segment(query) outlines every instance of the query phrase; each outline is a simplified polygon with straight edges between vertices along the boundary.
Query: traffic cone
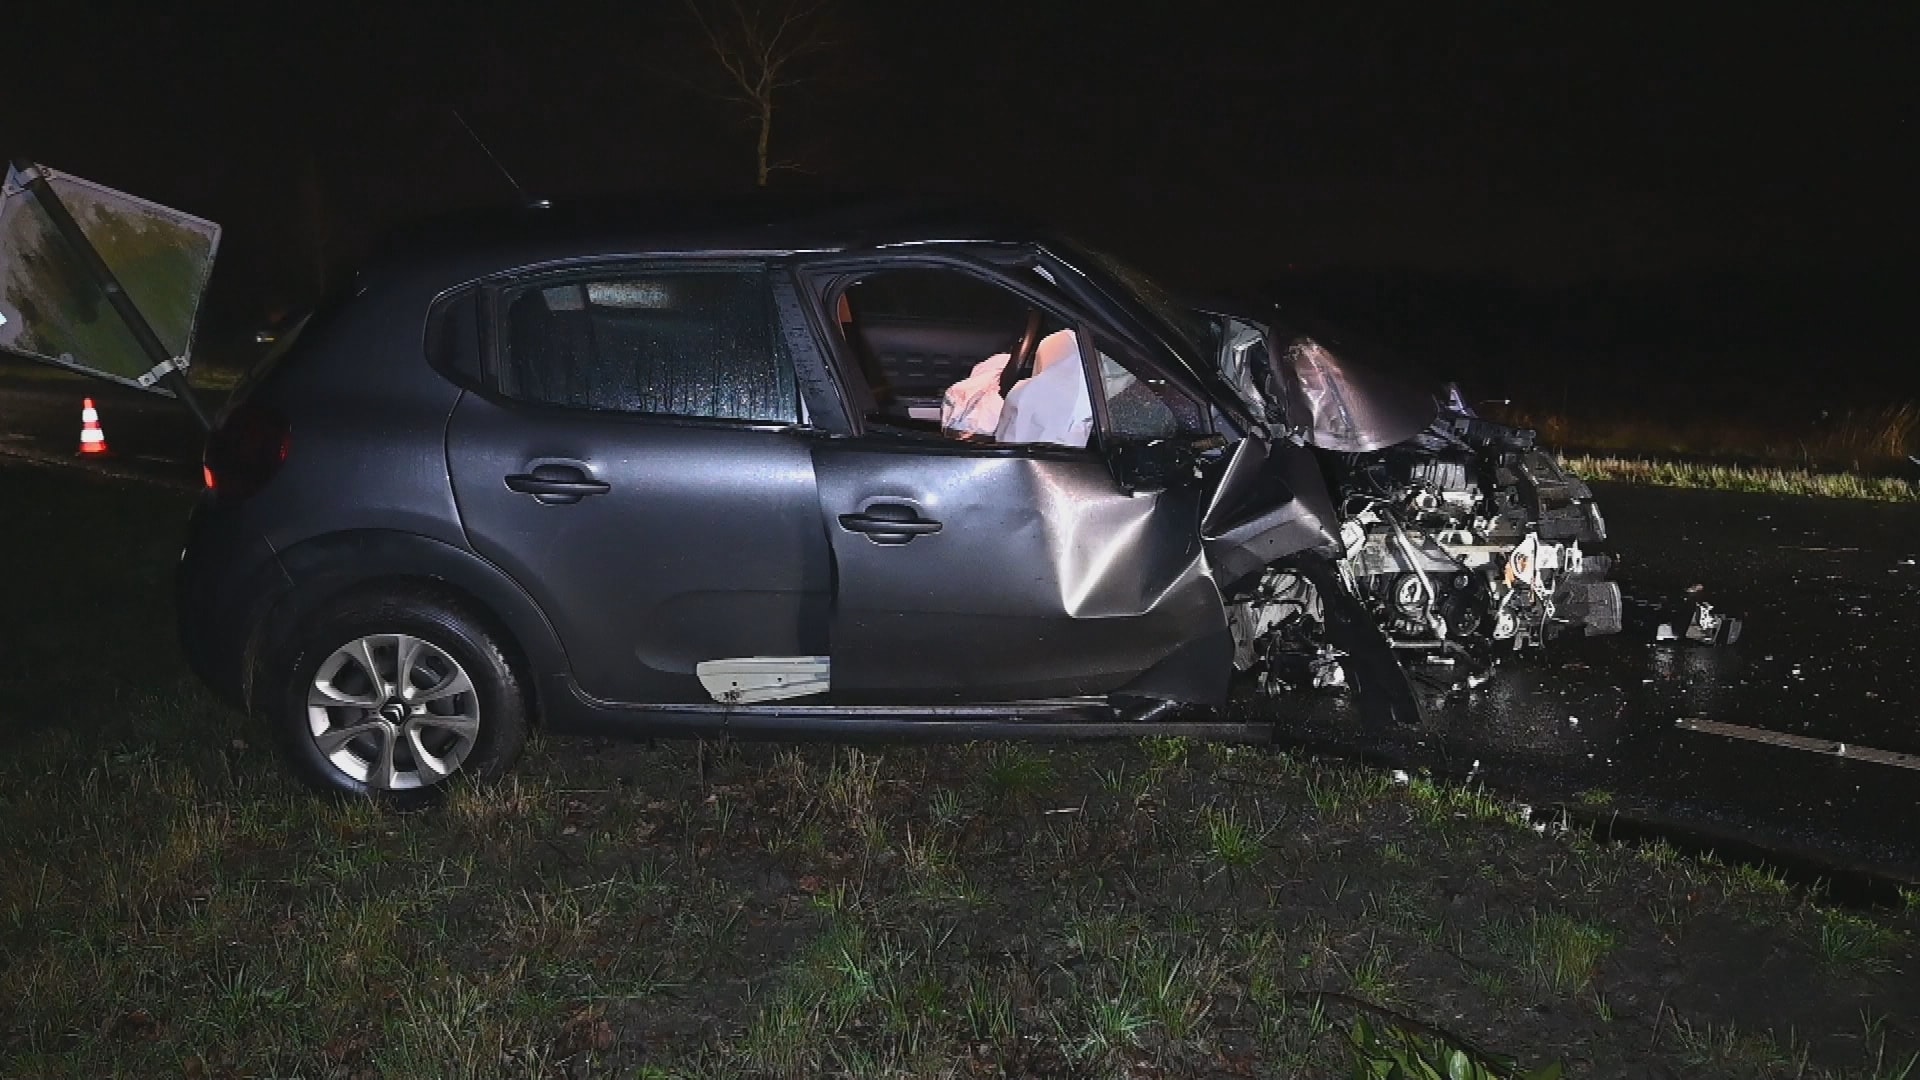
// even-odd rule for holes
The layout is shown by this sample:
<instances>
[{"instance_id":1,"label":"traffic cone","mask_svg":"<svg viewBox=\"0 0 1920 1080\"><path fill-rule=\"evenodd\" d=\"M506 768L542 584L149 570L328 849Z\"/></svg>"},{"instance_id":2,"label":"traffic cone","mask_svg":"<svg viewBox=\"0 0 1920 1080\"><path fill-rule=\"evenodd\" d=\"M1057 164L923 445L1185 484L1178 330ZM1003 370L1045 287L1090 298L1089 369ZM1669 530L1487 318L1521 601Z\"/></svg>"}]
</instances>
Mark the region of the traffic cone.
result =
<instances>
[{"instance_id":1,"label":"traffic cone","mask_svg":"<svg viewBox=\"0 0 1920 1080\"><path fill-rule=\"evenodd\" d=\"M79 455L106 455L110 453L93 401L90 397L83 399L82 426L78 451Z\"/></svg>"}]
</instances>

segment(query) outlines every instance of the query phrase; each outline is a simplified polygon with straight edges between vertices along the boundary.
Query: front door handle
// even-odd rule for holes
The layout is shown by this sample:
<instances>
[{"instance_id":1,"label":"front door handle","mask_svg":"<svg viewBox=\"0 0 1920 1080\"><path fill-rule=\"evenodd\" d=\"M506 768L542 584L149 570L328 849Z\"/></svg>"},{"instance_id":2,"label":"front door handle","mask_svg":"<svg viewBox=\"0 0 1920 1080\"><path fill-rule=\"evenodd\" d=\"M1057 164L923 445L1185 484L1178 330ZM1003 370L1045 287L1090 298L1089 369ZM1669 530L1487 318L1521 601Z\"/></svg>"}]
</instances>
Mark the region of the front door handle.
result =
<instances>
[{"instance_id":1,"label":"front door handle","mask_svg":"<svg viewBox=\"0 0 1920 1080\"><path fill-rule=\"evenodd\" d=\"M915 537L937 533L943 528L941 522L921 517L916 508L906 504L881 502L870 505L861 512L840 515L838 521L843 529L865 535L875 544L898 545L907 543Z\"/></svg>"},{"instance_id":2,"label":"front door handle","mask_svg":"<svg viewBox=\"0 0 1920 1080\"><path fill-rule=\"evenodd\" d=\"M579 465L547 463L536 466L529 472L505 476L506 486L514 492L531 495L541 502L552 505L577 503L584 496L609 493L610 484L594 479L585 466Z\"/></svg>"}]
</instances>

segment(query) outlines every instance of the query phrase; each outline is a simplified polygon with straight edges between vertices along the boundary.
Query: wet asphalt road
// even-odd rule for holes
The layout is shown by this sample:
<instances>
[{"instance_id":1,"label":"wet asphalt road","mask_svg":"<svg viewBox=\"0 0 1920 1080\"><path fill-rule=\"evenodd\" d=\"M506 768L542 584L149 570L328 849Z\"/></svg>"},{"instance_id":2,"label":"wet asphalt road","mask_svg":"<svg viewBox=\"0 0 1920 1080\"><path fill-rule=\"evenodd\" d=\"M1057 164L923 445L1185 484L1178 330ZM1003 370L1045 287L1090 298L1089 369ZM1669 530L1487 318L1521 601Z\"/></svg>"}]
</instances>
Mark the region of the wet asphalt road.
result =
<instances>
[{"instance_id":1,"label":"wet asphalt road","mask_svg":"<svg viewBox=\"0 0 1920 1080\"><path fill-rule=\"evenodd\" d=\"M1366 731L1340 695L1294 695L1256 707L1282 718L1287 736L1310 746L1485 781L1546 805L1568 805L1591 817L1644 823L1735 850L1747 845L1814 873L1853 868L1920 882L1920 771L1685 730L1676 723L1690 717L1920 756L1920 506L1596 484L1628 600L1665 600L1698 583L1717 608L1748 620L1740 643L1721 648L1651 643L1651 630L1633 627L1620 636L1559 644L1550 657L1515 661L1481 688L1433 702L1419 729ZM118 467L171 481L197 482L200 435L177 403L117 387L12 379L0 368L0 450L70 458L78 438L80 397L94 396Z\"/></svg>"},{"instance_id":2,"label":"wet asphalt road","mask_svg":"<svg viewBox=\"0 0 1920 1080\"><path fill-rule=\"evenodd\" d=\"M1427 766L1451 776L1475 775L1546 803L1566 803L1602 820L1616 814L1733 848L1751 844L1803 869L1853 868L1920 882L1920 771L1686 730L1677 723L1690 717L1920 756L1920 506L1595 484L1619 561L1615 573L1629 600L1665 600L1698 583L1717 609L1748 620L1738 645L1653 644L1651 629L1632 625L1619 636L1561 643L1547 656L1510 663L1489 683L1430 705L1421 729L1376 734L1363 731L1345 700L1318 696L1291 730L1310 744Z\"/></svg>"}]
</instances>

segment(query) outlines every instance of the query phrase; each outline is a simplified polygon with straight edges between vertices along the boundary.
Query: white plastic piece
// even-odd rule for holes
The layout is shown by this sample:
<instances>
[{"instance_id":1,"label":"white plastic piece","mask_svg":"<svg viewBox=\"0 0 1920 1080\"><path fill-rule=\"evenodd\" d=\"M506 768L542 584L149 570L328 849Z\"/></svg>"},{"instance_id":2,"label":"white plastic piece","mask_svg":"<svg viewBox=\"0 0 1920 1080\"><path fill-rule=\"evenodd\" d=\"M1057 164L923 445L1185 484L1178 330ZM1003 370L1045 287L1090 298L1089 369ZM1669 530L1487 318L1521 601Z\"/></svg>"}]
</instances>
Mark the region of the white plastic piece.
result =
<instances>
[{"instance_id":1,"label":"white plastic piece","mask_svg":"<svg viewBox=\"0 0 1920 1080\"><path fill-rule=\"evenodd\" d=\"M748 704L799 697L826 692L830 685L830 658L822 656L799 657L756 657L728 658L701 662L696 665L696 673L703 686L716 702L727 704Z\"/></svg>"},{"instance_id":2,"label":"white plastic piece","mask_svg":"<svg viewBox=\"0 0 1920 1080\"><path fill-rule=\"evenodd\" d=\"M1662 642L1676 640L1677 636L1672 625L1667 623L1660 623L1656 629L1655 638L1655 642Z\"/></svg>"},{"instance_id":3,"label":"white plastic piece","mask_svg":"<svg viewBox=\"0 0 1920 1080\"><path fill-rule=\"evenodd\" d=\"M1712 612L1711 605L1705 602L1700 602L1697 606L1697 622L1700 629L1709 633L1718 628L1721 618Z\"/></svg>"},{"instance_id":4,"label":"white plastic piece","mask_svg":"<svg viewBox=\"0 0 1920 1080\"><path fill-rule=\"evenodd\" d=\"M1508 556L1507 579L1509 583L1520 582L1538 589L1540 583L1541 555L1541 545L1536 533L1529 532Z\"/></svg>"}]
</instances>

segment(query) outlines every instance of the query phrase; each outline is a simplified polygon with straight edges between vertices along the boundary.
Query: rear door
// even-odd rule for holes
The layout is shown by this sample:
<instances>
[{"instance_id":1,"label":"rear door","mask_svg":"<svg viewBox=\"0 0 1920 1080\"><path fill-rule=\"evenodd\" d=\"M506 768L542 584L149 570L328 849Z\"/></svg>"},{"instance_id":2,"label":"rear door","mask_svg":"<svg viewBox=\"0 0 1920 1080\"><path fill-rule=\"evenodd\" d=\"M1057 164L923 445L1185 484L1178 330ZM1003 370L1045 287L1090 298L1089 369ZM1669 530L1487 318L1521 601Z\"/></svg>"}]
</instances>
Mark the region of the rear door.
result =
<instances>
[{"instance_id":1,"label":"rear door","mask_svg":"<svg viewBox=\"0 0 1920 1080\"><path fill-rule=\"evenodd\" d=\"M793 663L826 656L831 563L819 515L810 442L801 432L792 363L774 329L767 271L755 264L678 261L610 266L525 278L484 290L442 317L475 320L483 331L481 384L461 398L448 427L448 462L464 526L475 549L501 567L534 597L558 632L580 690L599 700L632 703L712 702L695 669L705 661L769 657Z\"/></svg>"}]
</instances>

